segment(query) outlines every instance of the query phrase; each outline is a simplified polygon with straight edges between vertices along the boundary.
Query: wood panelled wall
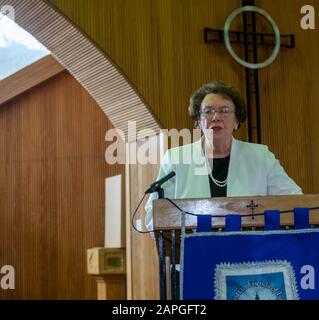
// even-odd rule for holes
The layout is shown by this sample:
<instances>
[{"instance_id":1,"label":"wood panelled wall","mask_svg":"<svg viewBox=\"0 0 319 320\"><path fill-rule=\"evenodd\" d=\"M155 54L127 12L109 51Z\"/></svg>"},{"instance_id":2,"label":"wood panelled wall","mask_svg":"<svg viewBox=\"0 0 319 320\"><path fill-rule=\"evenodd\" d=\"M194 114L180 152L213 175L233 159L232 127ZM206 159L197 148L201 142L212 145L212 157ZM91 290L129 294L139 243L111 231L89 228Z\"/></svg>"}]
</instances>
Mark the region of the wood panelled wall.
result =
<instances>
[{"instance_id":1,"label":"wood panelled wall","mask_svg":"<svg viewBox=\"0 0 319 320\"><path fill-rule=\"evenodd\" d=\"M222 28L228 13L237 7L238 1L234 0L222 1L200 0L76 0L49 0L54 5L66 15L106 53L123 72L143 97L164 128L192 128L192 122L187 113L189 97L193 90L203 83L219 78L235 84L240 90L244 91L243 69L235 63L231 63L222 44L208 45L203 42L203 27L211 27ZM239 135L246 139L246 133L244 127Z\"/></svg>"},{"instance_id":2,"label":"wood panelled wall","mask_svg":"<svg viewBox=\"0 0 319 320\"><path fill-rule=\"evenodd\" d=\"M0 266L9 264L15 267L16 275L16 290L0 290L0 299L96 299L96 281L86 274L86 248L104 245L104 206L105 196L104 181L107 176L124 173L124 166L107 166L104 155L106 149L105 134L112 126L103 112L83 88L71 75L65 71L54 77L0 106L0 211L1 221L0 244Z\"/></svg>"},{"instance_id":3,"label":"wood panelled wall","mask_svg":"<svg viewBox=\"0 0 319 320\"><path fill-rule=\"evenodd\" d=\"M214 1L208 0L70 0L48 0L66 15L102 49L124 73L145 99L151 109L165 128L191 128L192 124L187 114L188 99L193 90L203 83L216 79L222 79L235 85L245 95L244 69L230 57L223 44L204 44L203 39L203 27L222 28L229 13L241 5L241 0ZM318 17L319 5L316 0L280 0L276 1L256 0L256 5L268 11L284 34L295 34L297 47L293 49L282 49L276 61L270 66L260 71L260 81L262 128L262 142L268 145L275 153L291 176L299 183L306 193L319 193L319 167L318 163L319 137L316 121L318 110L315 103L319 98L319 79L317 54L319 47L319 26L314 30L303 30L300 26L301 15L300 10L304 4L313 5ZM238 138L247 140L247 129L244 125L237 134ZM260 55L261 61L269 51L263 50L264 54ZM239 22L235 20L233 30ZM264 31L272 31L268 26Z\"/></svg>"},{"instance_id":4,"label":"wood panelled wall","mask_svg":"<svg viewBox=\"0 0 319 320\"><path fill-rule=\"evenodd\" d=\"M220 79L234 84L245 96L245 70L230 57L223 44L204 44L202 30L206 27L222 29L226 18L233 10L241 6L241 0L212 1L208 0L47 0L64 14L110 57L136 88L164 128L192 128L192 123L187 114L188 99L192 92L202 84L215 79ZM319 193L319 136L317 129L319 90L319 79L317 54L319 50L319 31L318 21L315 30L303 30L300 26L301 15L300 10L304 4L313 5L318 18L319 10L318 0L280 0L274 1L256 0L256 5L266 10L275 20L283 34L296 34L296 49L282 49L278 57L272 65L260 71L260 93L262 142L269 145L288 172L303 189L305 193ZM134 204L140 194L142 186L136 185L131 195ZM236 135L240 139L247 140L247 127L243 126ZM259 57L262 60L270 54L270 50L263 49ZM264 22L260 28L267 33L272 31ZM153 176L149 175L144 182L139 181L144 185L148 178L150 183ZM239 23L238 19L231 28L235 30ZM142 288L142 279L138 279L138 287ZM136 297L142 297L143 293L138 292Z\"/></svg>"},{"instance_id":5,"label":"wood panelled wall","mask_svg":"<svg viewBox=\"0 0 319 320\"><path fill-rule=\"evenodd\" d=\"M274 1L260 0L260 6L270 13L277 23L282 34L295 34L296 40L296 49L282 49L276 61L270 66L260 71L260 83L262 142L268 145L280 159L286 170L298 183L303 189L304 193L319 193L319 137L318 124L319 112L318 108L319 92L319 61L318 57L319 47L319 26L318 22L319 10L319 2L315 0L307 1L299 0L283 1L285 0ZM303 30L300 26L301 15L300 10L302 6L307 4L315 7L316 17L316 30Z\"/></svg>"}]
</instances>

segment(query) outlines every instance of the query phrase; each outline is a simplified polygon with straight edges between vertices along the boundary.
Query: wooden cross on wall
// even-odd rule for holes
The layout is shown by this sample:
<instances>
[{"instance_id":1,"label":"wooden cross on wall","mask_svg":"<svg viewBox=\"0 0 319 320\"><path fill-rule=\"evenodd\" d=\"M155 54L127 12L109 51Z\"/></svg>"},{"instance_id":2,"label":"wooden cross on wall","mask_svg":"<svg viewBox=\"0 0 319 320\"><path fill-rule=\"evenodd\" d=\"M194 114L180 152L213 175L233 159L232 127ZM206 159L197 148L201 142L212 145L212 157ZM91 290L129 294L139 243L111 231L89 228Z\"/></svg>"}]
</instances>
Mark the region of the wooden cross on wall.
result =
<instances>
[{"instance_id":1,"label":"wooden cross on wall","mask_svg":"<svg viewBox=\"0 0 319 320\"><path fill-rule=\"evenodd\" d=\"M243 27L244 31L230 31L229 34L230 43L235 44L244 45L244 60L251 63L258 63L258 47L275 46L275 35L271 33L258 33L256 30L256 12L243 12ZM249 142L261 143L260 105L259 92L259 82L258 69L253 69L245 67L246 94L248 129ZM204 31L204 39L205 43L214 42L224 42L224 30L205 28ZM295 36L292 34L288 35L280 35L280 47L293 48L295 47ZM242 6L255 6L255 0L242 0Z\"/></svg>"}]
</instances>

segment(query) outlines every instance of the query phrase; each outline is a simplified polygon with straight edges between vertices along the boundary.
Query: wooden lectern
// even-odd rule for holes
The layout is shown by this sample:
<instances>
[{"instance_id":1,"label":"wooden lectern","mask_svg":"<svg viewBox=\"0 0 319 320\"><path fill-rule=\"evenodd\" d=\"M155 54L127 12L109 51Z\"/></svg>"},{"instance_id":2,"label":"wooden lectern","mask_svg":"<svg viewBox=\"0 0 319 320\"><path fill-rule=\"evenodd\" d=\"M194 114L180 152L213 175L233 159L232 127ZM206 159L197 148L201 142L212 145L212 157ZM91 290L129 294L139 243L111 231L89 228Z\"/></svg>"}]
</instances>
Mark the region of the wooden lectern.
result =
<instances>
[{"instance_id":1,"label":"wooden lectern","mask_svg":"<svg viewBox=\"0 0 319 320\"><path fill-rule=\"evenodd\" d=\"M307 208L311 209L309 213L310 224L315 227L319 226L319 195L315 195L266 196L240 197L227 197L203 199L178 199L172 200L175 204L185 212L197 214L209 214L213 216L220 216L212 219L212 229L223 230L225 218L222 217L228 214L238 214L242 215L242 227L243 231L258 230L263 230L264 222L264 218L263 214L265 210L277 210L284 211L281 215L280 223L282 228L293 228L294 224L293 208ZM170 202L166 199L159 199L154 201L153 206L153 222L159 259L160 291L160 300L172 299L174 300L179 298L179 278L176 266L179 262L179 250L181 219L182 213ZM193 215L185 214L185 225L188 232L192 232L197 226L197 217Z\"/></svg>"}]
</instances>

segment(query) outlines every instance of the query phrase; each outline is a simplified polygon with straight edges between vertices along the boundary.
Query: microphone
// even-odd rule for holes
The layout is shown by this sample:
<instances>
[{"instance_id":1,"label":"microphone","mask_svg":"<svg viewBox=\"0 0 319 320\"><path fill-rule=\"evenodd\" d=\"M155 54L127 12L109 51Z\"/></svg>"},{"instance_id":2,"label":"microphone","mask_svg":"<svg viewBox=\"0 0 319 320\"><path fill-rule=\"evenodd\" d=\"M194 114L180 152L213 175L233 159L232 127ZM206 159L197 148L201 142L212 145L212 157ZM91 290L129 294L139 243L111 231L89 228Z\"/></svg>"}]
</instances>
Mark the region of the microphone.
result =
<instances>
[{"instance_id":1,"label":"microphone","mask_svg":"<svg viewBox=\"0 0 319 320\"><path fill-rule=\"evenodd\" d=\"M159 190L163 190L163 189L159 187L168 180L175 176L177 174L173 171L171 172L159 180L154 182L150 186L145 192L145 194L152 193L157 191L158 192Z\"/></svg>"}]
</instances>

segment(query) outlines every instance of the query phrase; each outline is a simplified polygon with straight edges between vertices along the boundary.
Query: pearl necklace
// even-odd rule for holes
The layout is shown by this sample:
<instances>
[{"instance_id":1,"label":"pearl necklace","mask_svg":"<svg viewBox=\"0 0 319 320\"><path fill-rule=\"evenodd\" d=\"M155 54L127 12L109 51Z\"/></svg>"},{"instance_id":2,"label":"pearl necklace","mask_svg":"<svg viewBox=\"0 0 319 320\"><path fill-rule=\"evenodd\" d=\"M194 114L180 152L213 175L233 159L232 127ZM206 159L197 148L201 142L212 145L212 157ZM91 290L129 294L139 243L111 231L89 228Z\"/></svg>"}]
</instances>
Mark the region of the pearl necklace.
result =
<instances>
[{"instance_id":1,"label":"pearl necklace","mask_svg":"<svg viewBox=\"0 0 319 320\"><path fill-rule=\"evenodd\" d=\"M215 179L211 173L209 174L211 178L215 185L222 188L223 187L227 186L228 177L224 180L222 181Z\"/></svg>"},{"instance_id":2,"label":"pearl necklace","mask_svg":"<svg viewBox=\"0 0 319 320\"><path fill-rule=\"evenodd\" d=\"M225 180L221 181L219 180L214 178L212 174L213 170L213 168L210 168L210 165L205 151L204 144L204 135L203 137L202 148L205 156L205 160L206 168L208 169L209 173L209 175L215 185L221 188L226 187L227 185L228 179L228 175Z\"/></svg>"}]
</instances>

